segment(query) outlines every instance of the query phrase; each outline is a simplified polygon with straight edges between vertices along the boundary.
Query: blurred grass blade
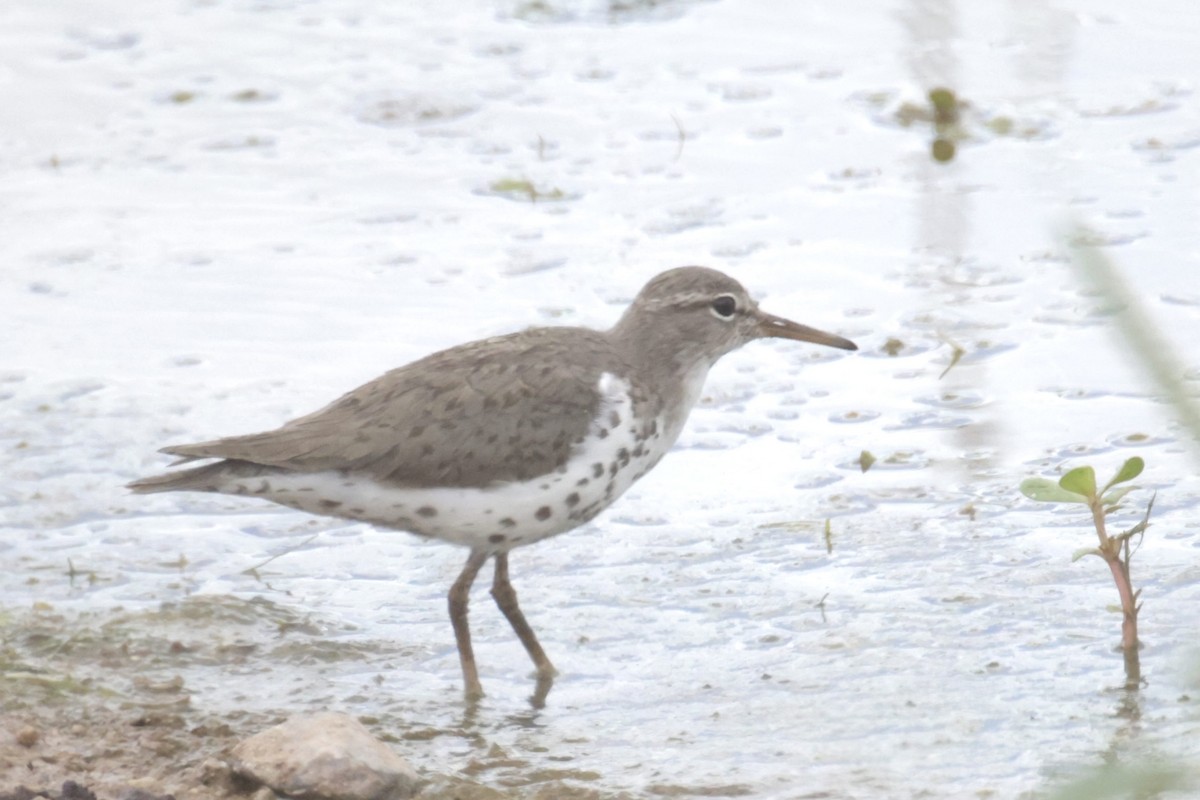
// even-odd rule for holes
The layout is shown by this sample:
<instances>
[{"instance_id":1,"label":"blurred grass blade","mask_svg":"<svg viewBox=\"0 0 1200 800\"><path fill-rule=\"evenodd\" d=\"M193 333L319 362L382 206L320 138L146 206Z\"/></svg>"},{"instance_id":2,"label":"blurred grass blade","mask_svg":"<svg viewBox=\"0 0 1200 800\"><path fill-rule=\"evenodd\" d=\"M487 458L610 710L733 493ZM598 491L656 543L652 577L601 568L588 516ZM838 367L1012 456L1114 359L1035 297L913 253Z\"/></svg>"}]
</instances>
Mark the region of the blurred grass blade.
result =
<instances>
[{"instance_id":1,"label":"blurred grass blade","mask_svg":"<svg viewBox=\"0 0 1200 800\"><path fill-rule=\"evenodd\" d=\"M1067 238L1074 255L1071 261L1078 273L1088 285L1098 291L1106 303L1118 309L1113 317L1122 343L1130 350L1137 364L1144 369L1192 437L1190 444L1194 455L1200 458L1200 406L1189 396L1187 387L1182 377L1184 372L1168 341L1164 338L1136 297L1119 275L1111 259L1091 243L1100 238L1084 225L1076 223Z\"/></svg>"}]
</instances>

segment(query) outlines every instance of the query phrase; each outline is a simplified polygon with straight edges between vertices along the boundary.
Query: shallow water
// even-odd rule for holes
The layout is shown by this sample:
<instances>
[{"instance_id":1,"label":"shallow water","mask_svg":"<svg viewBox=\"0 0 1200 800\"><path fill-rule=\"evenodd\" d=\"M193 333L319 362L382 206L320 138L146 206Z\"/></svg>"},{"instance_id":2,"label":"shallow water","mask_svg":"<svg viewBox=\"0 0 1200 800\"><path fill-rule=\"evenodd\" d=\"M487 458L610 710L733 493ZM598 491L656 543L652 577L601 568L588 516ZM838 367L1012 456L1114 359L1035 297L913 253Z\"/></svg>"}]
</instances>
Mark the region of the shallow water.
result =
<instances>
[{"instance_id":1,"label":"shallow water","mask_svg":"<svg viewBox=\"0 0 1200 800\"><path fill-rule=\"evenodd\" d=\"M1174 349L1193 396L1200 380L1197 197L1200 42L1180 2L1129 10L1117 3L844 3L822 8L724 2L411 4L260 2L10 4L0 11L0 94L23 113L0 130L5 235L0 238L0 338L11 343L0 360L0 604L18 611L45 603L79 628L143 642L152 676L181 675L194 707L294 711L329 707L377 719L419 767L505 787L559 780L612 792L779 797L1020 797L1091 765L1156 757L1200 763L1195 609L1200 593L1196 451L1126 347L1104 300L1078 282L1063 237L1072 219L1087 223ZM786 342L753 344L720 363L674 454L590 526L512 556L523 607L562 674L542 711L529 708L529 662L481 586L472 614L487 700L466 714L443 596L466 554L401 535L228 498L126 495L123 483L164 467L158 446L272 427L385 370L443 346L532 324L608 325L652 273L683 263L704 263L735 274L773 311L853 338L863 349L851 355ZM1132 567L1142 593L1143 689L1124 693L1112 583L1098 561L1069 559L1093 537L1080 511L1030 503L1015 490L1021 479L1089 463L1109 474L1132 454L1148 464L1116 525L1131 526L1156 490L1153 525ZM924 94L946 84L966 102L955 160L932 161ZM50 670L71 648L38 649Z\"/></svg>"}]
</instances>

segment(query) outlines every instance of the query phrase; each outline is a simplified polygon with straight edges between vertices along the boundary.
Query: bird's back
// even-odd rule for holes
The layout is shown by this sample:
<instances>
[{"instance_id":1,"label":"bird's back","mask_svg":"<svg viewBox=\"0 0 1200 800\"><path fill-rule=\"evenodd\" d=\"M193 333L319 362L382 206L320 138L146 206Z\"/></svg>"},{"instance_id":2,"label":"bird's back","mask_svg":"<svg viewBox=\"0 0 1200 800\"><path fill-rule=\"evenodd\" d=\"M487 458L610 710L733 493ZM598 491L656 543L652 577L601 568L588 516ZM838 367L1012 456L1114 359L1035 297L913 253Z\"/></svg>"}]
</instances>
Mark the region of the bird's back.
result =
<instances>
[{"instance_id":1,"label":"bird's back","mask_svg":"<svg viewBox=\"0 0 1200 800\"><path fill-rule=\"evenodd\" d=\"M601 397L595 389L602 374L609 373L628 379L630 369L602 333L582 328L536 328L450 348L391 371L346 394L324 408L271 431L164 448L163 452L191 459L226 459L294 473L347 472L406 487L482 487L498 482L524 481L553 471L569 458L598 412ZM136 491L207 490L184 481L173 486L168 475L131 484Z\"/></svg>"}]
</instances>

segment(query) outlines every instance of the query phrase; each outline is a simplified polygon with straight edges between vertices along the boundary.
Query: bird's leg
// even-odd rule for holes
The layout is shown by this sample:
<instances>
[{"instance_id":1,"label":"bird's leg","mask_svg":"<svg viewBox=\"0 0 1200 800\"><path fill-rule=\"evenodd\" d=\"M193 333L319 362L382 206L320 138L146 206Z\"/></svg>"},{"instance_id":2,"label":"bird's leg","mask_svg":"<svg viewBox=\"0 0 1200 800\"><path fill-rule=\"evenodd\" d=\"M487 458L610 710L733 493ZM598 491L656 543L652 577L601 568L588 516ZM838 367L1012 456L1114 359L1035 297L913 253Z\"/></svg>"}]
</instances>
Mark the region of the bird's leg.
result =
<instances>
[{"instance_id":1,"label":"bird's leg","mask_svg":"<svg viewBox=\"0 0 1200 800\"><path fill-rule=\"evenodd\" d=\"M468 606L470 589L479 571L489 557L489 553L481 550L472 550L462 571L450 589L448 597L449 612L454 631L464 679L464 692L469 700L484 696L479 679L472 646L468 618Z\"/></svg>"},{"instance_id":2,"label":"bird's leg","mask_svg":"<svg viewBox=\"0 0 1200 800\"><path fill-rule=\"evenodd\" d=\"M495 555L495 569L493 585L491 593L499 608L508 620L535 665L539 683L551 681L557 673L541 646L519 607L516 593L508 579L508 553L501 552Z\"/></svg>"}]
</instances>

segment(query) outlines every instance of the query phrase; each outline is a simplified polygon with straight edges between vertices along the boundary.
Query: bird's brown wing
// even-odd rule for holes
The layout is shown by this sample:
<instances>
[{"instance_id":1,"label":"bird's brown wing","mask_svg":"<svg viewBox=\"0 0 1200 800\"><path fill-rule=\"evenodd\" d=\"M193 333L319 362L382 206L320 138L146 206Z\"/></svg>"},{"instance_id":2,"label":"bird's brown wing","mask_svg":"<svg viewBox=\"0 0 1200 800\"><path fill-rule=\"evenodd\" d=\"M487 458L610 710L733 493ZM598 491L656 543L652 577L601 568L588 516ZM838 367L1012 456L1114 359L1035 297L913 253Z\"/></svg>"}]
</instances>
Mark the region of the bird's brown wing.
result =
<instances>
[{"instance_id":1,"label":"bird's brown wing","mask_svg":"<svg viewBox=\"0 0 1200 800\"><path fill-rule=\"evenodd\" d=\"M603 336L582 328L541 328L459 346L391 371L352 391L315 413L294 420L273 431L166 448L162 452L180 456L186 461L204 458L234 459L301 472L343 470L370 475L379 481L414 487L480 487L499 481L527 480L553 471L567 460L573 447L582 439L601 406L597 386L601 373L622 370Z\"/></svg>"}]
</instances>

